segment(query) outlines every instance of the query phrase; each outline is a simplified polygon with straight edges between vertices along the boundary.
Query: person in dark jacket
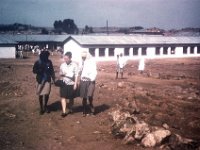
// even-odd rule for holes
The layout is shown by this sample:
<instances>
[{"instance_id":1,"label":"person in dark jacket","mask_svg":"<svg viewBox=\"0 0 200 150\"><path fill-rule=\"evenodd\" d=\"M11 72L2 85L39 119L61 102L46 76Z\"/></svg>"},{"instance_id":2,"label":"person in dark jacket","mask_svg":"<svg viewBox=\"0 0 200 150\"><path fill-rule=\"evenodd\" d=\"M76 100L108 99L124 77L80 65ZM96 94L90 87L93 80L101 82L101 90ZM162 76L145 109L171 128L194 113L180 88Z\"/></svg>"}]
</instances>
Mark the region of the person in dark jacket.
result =
<instances>
[{"instance_id":1,"label":"person in dark jacket","mask_svg":"<svg viewBox=\"0 0 200 150\"><path fill-rule=\"evenodd\" d=\"M40 109L40 113L41 115L45 113L45 112L49 113L49 111L47 107L47 104L48 102L51 89L51 81L53 80L54 84L55 82L55 74L53 65L51 60L49 60L49 55L51 54L47 51L42 51L39 57L39 61L38 59L34 64L33 69L33 73L36 74L37 87L36 88L37 91L36 92L39 97Z\"/></svg>"}]
</instances>

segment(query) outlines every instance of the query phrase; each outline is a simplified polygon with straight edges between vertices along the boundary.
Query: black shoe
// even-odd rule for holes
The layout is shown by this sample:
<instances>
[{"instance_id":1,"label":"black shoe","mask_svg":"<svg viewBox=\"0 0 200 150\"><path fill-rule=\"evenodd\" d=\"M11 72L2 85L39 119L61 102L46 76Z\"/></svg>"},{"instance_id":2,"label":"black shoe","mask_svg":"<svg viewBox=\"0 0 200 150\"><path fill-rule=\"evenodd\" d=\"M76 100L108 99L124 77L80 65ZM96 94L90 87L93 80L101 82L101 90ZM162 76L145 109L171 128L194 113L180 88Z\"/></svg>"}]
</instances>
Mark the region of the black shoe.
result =
<instances>
[{"instance_id":1,"label":"black shoe","mask_svg":"<svg viewBox=\"0 0 200 150\"><path fill-rule=\"evenodd\" d=\"M63 113L62 112L61 117L63 117L63 118L67 116L67 113Z\"/></svg>"},{"instance_id":2,"label":"black shoe","mask_svg":"<svg viewBox=\"0 0 200 150\"><path fill-rule=\"evenodd\" d=\"M44 110L40 110L40 115L43 115L44 114Z\"/></svg>"},{"instance_id":3,"label":"black shoe","mask_svg":"<svg viewBox=\"0 0 200 150\"><path fill-rule=\"evenodd\" d=\"M50 113L49 109L46 107L45 110L46 113Z\"/></svg>"},{"instance_id":4,"label":"black shoe","mask_svg":"<svg viewBox=\"0 0 200 150\"><path fill-rule=\"evenodd\" d=\"M73 110L71 108L68 112L68 114L72 114L73 112Z\"/></svg>"}]
</instances>

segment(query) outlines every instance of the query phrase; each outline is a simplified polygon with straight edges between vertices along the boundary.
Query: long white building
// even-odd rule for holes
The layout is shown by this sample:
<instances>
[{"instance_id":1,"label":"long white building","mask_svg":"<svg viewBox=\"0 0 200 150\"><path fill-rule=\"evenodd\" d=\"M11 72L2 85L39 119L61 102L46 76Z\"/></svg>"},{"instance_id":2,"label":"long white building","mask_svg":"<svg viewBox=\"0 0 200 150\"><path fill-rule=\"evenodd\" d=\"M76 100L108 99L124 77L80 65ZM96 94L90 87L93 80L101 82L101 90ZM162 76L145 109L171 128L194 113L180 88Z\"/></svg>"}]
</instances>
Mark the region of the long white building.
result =
<instances>
[{"instance_id":1,"label":"long white building","mask_svg":"<svg viewBox=\"0 0 200 150\"><path fill-rule=\"evenodd\" d=\"M81 36L69 36L64 42L64 52L71 51L75 60L80 59L80 55L81 51L86 50L90 52L94 56L97 61L109 61L116 60L116 55L123 53L124 57L131 60L145 58L149 59L162 58L171 58L194 57L200 57L200 37L176 37L154 36L135 36L129 35L123 36L125 35L115 36L110 35L100 36L93 36L83 35Z\"/></svg>"},{"instance_id":2,"label":"long white building","mask_svg":"<svg viewBox=\"0 0 200 150\"><path fill-rule=\"evenodd\" d=\"M63 48L65 54L68 50L72 52L74 60L80 60L81 51L86 50L90 52L94 56L97 61L109 61L116 60L116 55L122 53L126 59L134 60L135 59L145 58L149 59L162 58L171 58L194 57L200 57L200 37L191 37L181 36L174 37L170 36L144 35L70 35L9 35L0 35L0 58L14 58L17 50L15 47L29 45L40 45L40 47L47 47L51 50L55 50L58 46Z\"/></svg>"},{"instance_id":3,"label":"long white building","mask_svg":"<svg viewBox=\"0 0 200 150\"><path fill-rule=\"evenodd\" d=\"M1 37L0 38L0 58L15 58L16 56L16 47L17 43L9 39L8 39Z\"/></svg>"}]
</instances>

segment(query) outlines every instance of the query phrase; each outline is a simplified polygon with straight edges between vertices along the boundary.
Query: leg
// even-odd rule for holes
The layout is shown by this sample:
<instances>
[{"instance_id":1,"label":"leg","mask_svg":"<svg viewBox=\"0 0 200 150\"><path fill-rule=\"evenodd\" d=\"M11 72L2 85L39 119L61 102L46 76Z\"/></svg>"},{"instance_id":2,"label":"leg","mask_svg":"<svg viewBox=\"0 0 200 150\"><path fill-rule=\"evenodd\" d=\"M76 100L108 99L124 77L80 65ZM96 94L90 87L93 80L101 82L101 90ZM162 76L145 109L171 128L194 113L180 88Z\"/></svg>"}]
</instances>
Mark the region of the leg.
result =
<instances>
[{"instance_id":1,"label":"leg","mask_svg":"<svg viewBox=\"0 0 200 150\"><path fill-rule=\"evenodd\" d=\"M73 111L74 99L69 99L68 109L69 109L68 113L72 113Z\"/></svg>"},{"instance_id":2,"label":"leg","mask_svg":"<svg viewBox=\"0 0 200 150\"><path fill-rule=\"evenodd\" d=\"M118 79L118 70L116 73L116 79Z\"/></svg>"},{"instance_id":3,"label":"leg","mask_svg":"<svg viewBox=\"0 0 200 150\"><path fill-rule=\"evenodd\" d=\"M66 99L65 98L61 98L61 102L62 110L62 115L60 116L65 117L66 115Z\"/></svg>"},{"instance_id":4,"label":"leg","mask_svg":"<svg viewBox=\"0 0 200 150\"><path fill-rule=\"evenodd\" d=\"M43 99L43 95L40 95L39 97L40 109L40 113L41 115L44 114Z\"/></svg>"},{"instance_id":5,"label":"leg","mask_svg":"<svg viewBox=\"0 0 200 150\"><path fill-rule=\"evenodd\" d=\"M123 72L121 72L121 79L123 79Z\"/></svg>"},{"instance_id":6,"label":"leg","mask_svg":"<svg viewBox=\"0 0 200 150\"><path fill-rule=\"evenodd\" d=\"M83 115L85 118L86 114L86 108L87 102L87 98L83 98L82 102L83 108Z\"/></svg>"},{"instance_id":7,"label":"leg","mask_svg":"<svg viewBox=\"0 0 200 150\"><path fill-rule=\"evenodd\" d=\"M92 114L96 113L95 112L95 110L93 104L93 97L89 97L89 102L91 113Z\"/></svg>"},{"instance_id":8,"label":"leg","mask_svg":"<svg viewBox=\"0 0 200 150\"><path fill-rule=\"evenodd\" d=\"M50 113L49 108L48 110L47 104L49 99L49 95L45 95L45 103L44 108L46 112L46 113Z\"/></svg>"}]
</instances>

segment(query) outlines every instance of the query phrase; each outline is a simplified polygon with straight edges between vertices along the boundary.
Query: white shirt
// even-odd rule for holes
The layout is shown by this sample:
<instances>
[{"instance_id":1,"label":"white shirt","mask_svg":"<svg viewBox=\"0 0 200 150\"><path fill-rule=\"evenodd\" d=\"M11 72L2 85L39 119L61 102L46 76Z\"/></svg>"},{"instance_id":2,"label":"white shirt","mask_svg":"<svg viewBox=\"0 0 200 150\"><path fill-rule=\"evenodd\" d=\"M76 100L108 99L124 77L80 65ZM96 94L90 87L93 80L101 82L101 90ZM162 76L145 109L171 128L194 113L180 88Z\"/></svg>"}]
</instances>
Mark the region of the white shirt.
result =
<instances>
[{"instance_id":1,"label":"white shirt","mask_svg":"<svg viewBox=\"0 0 200 150\"><path fill-rule=\"evenodd\" d=\"M76 78L78 75L78 67L76 63L72 62L69 64L68 64L65 62L61 64L60 69L60 75L62 76L62 80L68 85L73 85L74 83L75 76Z\"/></svg>"},{"instance_id":2,"label":"white shirt","mask_svg":"<svg viewBox=\"0 0 200 150\"><path fill-rule=\"evenodd\" d=\"M139 70L143 71L145 68L145 60L144 59L140 59L138 69Z\"/></svg>"},{"instance_id":3,"label":"white shirt","mask_svg":"<svg viewBox=\"0 0 200 150\"><path fill-rule=\"evenodd\" d=\"M81 81L84 77L90 79L90 81L95 81L97 74L96 63L94 59L92 58L88 58L90 59L86 59L82 65L82 61L80 64L80 67L81 79Z\"/></svg>"},{"instance_id":4,"label":"white shirt","mask_svg":"<svg viewBox=\"0 0 200 150\"><path fill-rule=\"evenodd\" d=\"M125 64L126 66L126 60L122 57L120 55L118 59L117 62L118 60L117 64L119 67L120 68L124 68Z\"/></svg>"}]
</instances>

